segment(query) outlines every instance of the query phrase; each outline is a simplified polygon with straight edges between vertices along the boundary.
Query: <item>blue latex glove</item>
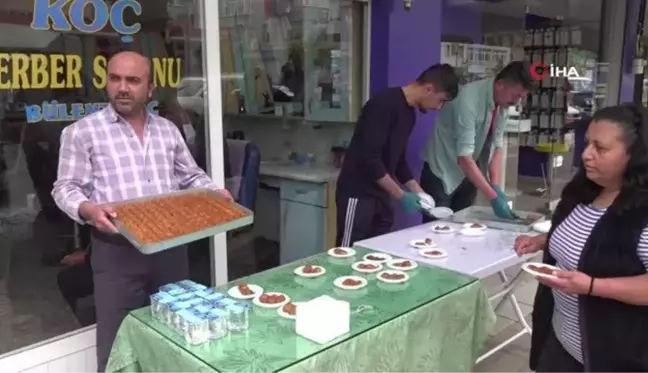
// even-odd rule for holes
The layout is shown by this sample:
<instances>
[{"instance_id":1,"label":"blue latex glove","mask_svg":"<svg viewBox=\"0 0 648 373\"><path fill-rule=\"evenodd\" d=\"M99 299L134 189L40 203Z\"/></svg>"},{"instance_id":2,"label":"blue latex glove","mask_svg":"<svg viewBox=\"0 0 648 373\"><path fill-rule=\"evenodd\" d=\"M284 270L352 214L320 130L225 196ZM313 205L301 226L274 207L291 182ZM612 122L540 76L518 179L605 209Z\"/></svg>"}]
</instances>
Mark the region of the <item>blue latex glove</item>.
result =
<instances>
[{"instance_id":1,"label":"blue latex glove","mask_svg":"<svg viewBox=\"0 0 648 373\"><path fill-rule=\"evenodd\" d=\"M406 212L411 213L420 212L422 208L419 202L420 198L416 193L406 192L401 199L401 203Z\"/></svg>"},{"instance_id":2,"label":"blue latex glove","mask_svg":"<svg viewBox=\"0 0 648 373\"><path fill-rule=\"evenodd\" d=\"M496 192L498 197L500 197L506 200L508 200L508 198L504 191L503 190L499 185L491 185Z\"/></svg>"},{"instance_id":3,"label":"blue latex glove","mask_svg":"<svg viewBox=\"0 0 648 373\"><path fill-rule=\"evenodd\" d=\"M496 198L491 201L491 206L496 216L502 219L516 220L516 219L510 207L509 207L507 199L502 197L499 194Z\"/></svg>"}]
</instances>

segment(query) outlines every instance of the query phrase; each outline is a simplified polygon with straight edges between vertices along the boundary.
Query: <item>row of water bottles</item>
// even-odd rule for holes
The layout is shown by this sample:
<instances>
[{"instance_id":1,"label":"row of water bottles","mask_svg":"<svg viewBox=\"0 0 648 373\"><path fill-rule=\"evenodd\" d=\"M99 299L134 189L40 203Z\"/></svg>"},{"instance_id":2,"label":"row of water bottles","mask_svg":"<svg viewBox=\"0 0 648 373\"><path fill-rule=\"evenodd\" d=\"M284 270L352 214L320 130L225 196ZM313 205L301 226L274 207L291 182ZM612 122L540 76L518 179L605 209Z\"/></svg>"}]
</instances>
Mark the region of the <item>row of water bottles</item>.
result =
<instances>
[{"instance_id":1,"label":"row of water bottles","mask_svg":"<svg viewBox=\"0 0 648 373\"><path fill-rule=\"evenodd\" d=\"M151 312L153 318L163 323L173 330L182 335L187 342L193 345L198 345L225 337L229 334L247 330L249 326L249 305L229 298L213 289L189 280L185 280L162 286L157 293L151 295Z\"/></svg>"}]
</instances>

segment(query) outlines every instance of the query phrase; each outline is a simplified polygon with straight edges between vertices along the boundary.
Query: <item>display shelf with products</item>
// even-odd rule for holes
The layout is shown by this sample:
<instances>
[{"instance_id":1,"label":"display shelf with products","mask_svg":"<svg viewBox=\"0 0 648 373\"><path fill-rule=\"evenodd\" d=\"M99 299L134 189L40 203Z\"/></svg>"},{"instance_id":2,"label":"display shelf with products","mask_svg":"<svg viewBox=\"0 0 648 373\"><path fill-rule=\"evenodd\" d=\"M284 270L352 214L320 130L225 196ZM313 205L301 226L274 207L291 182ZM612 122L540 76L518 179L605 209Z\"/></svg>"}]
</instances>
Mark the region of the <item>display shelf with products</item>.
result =
<instances>
[{"instance_id":1,"label":"display shelf with products","mask_svg":"<svg viewBox=\"0 0 648 373\"><path fill-rule=\"evenodd\" d=\"M355 59L362 58L360 45L356 45L358 14L356 7L360 5L339 0L300 1L292 3L280 2L266 6L259 0L247 0L244 6L227 1L230 6L221 14L220 25L223 111L229 115L259 115L269 117L301 118L307 121L328 122L350 122L358 111L353 93L358 87L353 87L354 77L361 71L355 71L359 65Z\"/></svg>"},{"instance_id":2,"label":"display shelf with products","mask_svg":"<svg viewBox=\"0 0 648 373\"><path fill-rule=\"evenodd\" d=\"M571 57L582 42L582 34L580 28L560 26L560 21L556 21L556 25L550 27L531 29L527 30L524 43L525 58L531 65L531 74L534 79L534 88L527 96L522 115L531 120L531 130L522 136L520 145L532 148L537 152L547 154L546 164L540 166L545 187L539 190L547 199L547 206L551 206L553 195L553 187L556 176L556 168L561 167L563 163L564 155L570 151L572 139L571 129L568 125L569 121L579 114L577 110L571 107L570 94L572 90L570 79L572 73L571 62Z\"/></svg>"},{"instance_id":3,"label":"display shelf with products","mask_svg":"<svg viewBox=\"0 0 648 373\"><path fill-rule=\"evenodd\" d=\"M581 36L578 28L558 27L550 27L548 28L528 30L525 36L525 59L538 71L533 71L532 75L535 79L534 88L529 94L524 104L523 115L531 120L531 130L524 138L523 145L534 147L541 144L565 144L567 130L566 125L569 113L569 79L567 75L571 50L580 44ZM564 72L563 76L557 76L557 71Z\"/></svg>"}]
</instances>

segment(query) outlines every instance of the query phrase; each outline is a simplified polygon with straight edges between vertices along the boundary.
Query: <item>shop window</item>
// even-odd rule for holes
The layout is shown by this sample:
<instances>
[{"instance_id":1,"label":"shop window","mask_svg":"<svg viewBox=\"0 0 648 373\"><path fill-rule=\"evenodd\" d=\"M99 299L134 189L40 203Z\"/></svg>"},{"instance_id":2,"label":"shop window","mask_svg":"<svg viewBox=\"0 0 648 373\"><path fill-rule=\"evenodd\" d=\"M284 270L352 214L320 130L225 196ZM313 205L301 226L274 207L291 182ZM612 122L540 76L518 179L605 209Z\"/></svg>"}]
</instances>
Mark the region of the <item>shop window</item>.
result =
<instances>
[{"instance_id":1,"label":"shop window","mask_svg":"<svg viewBox=\"0 0 648 373\"><path fill-rule=\"evenodd\" d=\"M230 183L236 194L241 191L239 181L243 142L259 152L262 162L259 167L258 184L250 187L255 191L253 199L242 197L242 202L249 203L256 215L253 228L228 236L228 275L232 279L321 252L335 244L335 225L329 214L334 214L334 177L327 177L336 173L332 159L332 149L350 139L354 124L367 93L368 61L368 2L344 0L252 0L244 13L229 10L220 16L221 67L224 132L228 138L232 176ZM291 189L295 193L313 194L314 198L290 197ZM232 0L222 1L221 8L232 9ZM288 174L277 176L277 169L287 170ZM300 182L300 175L313 175ZM297 173L296 179L289 176L293 172Z\"/></svg>"},{"instance_id":2,"label":"shop window","mask_svg":"<svg viewBox=\"0 0 648 373\"><path fill-rule=\"evenodd\" d=\"M357 38L358 26L364 21L356 9L367 5L357 2L336 0L310 1L276 0L272 1L250 0L220 0L220 17L222 68L224 76L239 76L241 79L225 79L222 83L223 110L228 115L242 115L297 118L315 122L352 122L362 102L355 93L362 88L356 86L354 77L363 73L354 62L363 58L362 38Z\"/></svg>"},{"instance_id":3,"label":"shop window","mask_svg":"<svg viewBox=\"0 0 648 373\"><path fill-rule=\"evenodd\" d=\"M511 0L462 3L450 1L444 2L442 33L442 47L445 51L450 46L468 46L467 59L451 58L443 61L456 67L463 83L495 76L507 63L515 60L542 61L576 68L579 77L569 77L569 85L553 82L553 88L544 90L548 92L561 91L567 102L550 117L560 123L554 129L552 122L537 119L544 114L535 106L532 96L509 108L506 135L506 155L503 167L506 192L516 208L525 211L537 211L548 212L558 199L563 187L580 164L579 142L582 147L582 131L570 125L591 114L597 75L601 77L599 70L602 13L601 9L603 1L555 0L531 3ZM548 154L540 151L541 144L558 143L553 149L564 149L559 153ZM525 39L529 33L538 36L540 42L528 44ZM564 44L554 42L560 39L561 33L567 35L569 41ZM571 86L571 92L564 94L565 86ZM545 37L552 39L544 47ZM472 40L460 43L456 40Z\"/></svg>"},{"instance_id":4,"label":"shop window","mask_svg":"<svg viewBox=\"0 0 648 373\"><path fill-rule=\"evenodd\" d=\"M197 19L202 18L197 1L181 0L168 1L138 0L143 9L139 15L127 10L123 17L126 24L138 23L141 27L129 43L110 26L89 33L76 30L60 31L69 19L69 13L64 10L65 19L39 27L31 27L37 12L52 1L2 1L0 5L0 128L0 355L71 331L94 322L91 272L82 253L89 245L87 226L77 226L55 206L50 194L56 175L61 130L91 110L95 110L107 102L102 83L106 59L120 50L136 50L153 59L156 87L152 109L171 120L181 129L197 156L205 152L196 145L194 133L198 127L204 127L203 118L193 112L203 113L205 105L203 93L204 70L203 65L204 43ZM39 80L29 63L23 73L14 69L25 67L16 61L30 61L31 56L48 62L61 60L80 62L79 68L69 63L58 72L47 73L47 81ZM209 282L209 261L192 251L192 277ZM59 105L58 110L50 111L53 100ZM92 18L86 17L83 22L92 25ZM106 10L114 2L106 0ZM82 110L71 109L80 103ZM59 286L65 287L65 298ZM205 263L208 268L196 268Z\"/></svg>"}]
</instances>

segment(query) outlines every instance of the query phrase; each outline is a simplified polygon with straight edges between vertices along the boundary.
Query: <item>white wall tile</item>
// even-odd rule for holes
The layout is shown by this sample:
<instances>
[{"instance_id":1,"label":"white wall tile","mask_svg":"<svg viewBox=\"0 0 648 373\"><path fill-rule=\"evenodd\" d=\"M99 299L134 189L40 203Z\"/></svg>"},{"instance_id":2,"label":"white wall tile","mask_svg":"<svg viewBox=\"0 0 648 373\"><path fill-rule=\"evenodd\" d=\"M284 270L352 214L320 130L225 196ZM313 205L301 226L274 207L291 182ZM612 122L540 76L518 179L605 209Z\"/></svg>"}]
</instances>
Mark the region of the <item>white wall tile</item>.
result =
<instances>
[{"instance_id":1,"label":"white wall tile","mask_svg":"<svg viewBox=\"0 0 648 373\"><path fill-rule=\"evenodd\" d=\"M55 360L48 363L48 372L71 372L87 372L87 362L86 364L87 356L86 351L84 350L69 355Z\"/></svg>"},{"instance_id":2,"label":"white wall tile","mask_svg":"<svg viewBox=\"0 0 648 373\"><path fill-rule=\"evenodd\" d=\"M43 342L0 357L0 373L18 373L59 372L89 372L96 371L95 327L92 326Z\"/></svg>"},{"instance_id":3,"label":"white wall tile","mask_svg":"<svg viewBox=\"0 0 648 373\"><path fill-rule=\"evenodd\" d=\"M47 363L43 364L20 371L18 373L69 373L94 372L97 370L96 355L96 348L92 347L54 360Z\"/></svg>"}]
</instances>

